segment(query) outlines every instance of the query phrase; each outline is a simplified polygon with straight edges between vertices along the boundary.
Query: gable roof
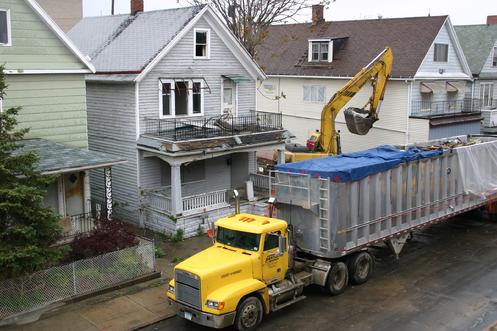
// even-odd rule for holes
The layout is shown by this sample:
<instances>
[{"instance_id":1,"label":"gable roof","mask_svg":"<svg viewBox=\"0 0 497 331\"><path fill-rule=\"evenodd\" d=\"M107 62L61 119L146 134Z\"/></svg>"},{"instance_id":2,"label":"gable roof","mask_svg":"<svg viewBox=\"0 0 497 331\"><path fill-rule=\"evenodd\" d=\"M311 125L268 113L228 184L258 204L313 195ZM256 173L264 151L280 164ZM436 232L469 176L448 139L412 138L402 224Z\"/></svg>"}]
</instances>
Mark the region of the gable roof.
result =
<instances>
[{"instance_id":1,"label":"gable roof","mask_svg":"<svg viewBox=\"0 0 497 331\"><path fill-rule=\"evenodd\" d=\"M239 58L246 67L251 67L251 72L256 72L257 76L265 77L262 71L255 62L222 22L221 23L209 5L202 5L189 7L143 12L132 15L105 16L83 18L68 34L73 40L91 59L96 68L98 74L107 74L106 80L112 80L112 76L126 74L136 76L132 79L139 82L157 62L161 60L167 53L202 16L222 34L221 38L225 42L231 43L230 48L233 52L237 52Z\"/></svg>"},{"instance_id":2,"label":"gable roof","mask_svg":"<svg viewBox=\"0 0 497 331\"><path fill-rule=\"evenodd\" d=\"M394 61L392 77L401 78L409 78L414 77L433 42L449 16L432 16L430 17L421 17L325 22L320 23L314 26L310 23L283 25L272 25L268 31L268 35L261 46L257 47L257 57L261 66L268 75L315 76L340 77L352 77L388 46L393 49ZM308 62L308 43L309 39L335 39L333 62L316 64Z\"/></svg>"},{"instance_id":3,"label":"gable roof","mask_svg":"<svg viewBox=\"0 0 497 331\"><path fill-rule=\"evenodd\" d=\"M478 75L480 74L491 51L497 40L497 25L488 25L484 24L482 25L470 25L454 26L455 29L464 53L468 62L473 75Z\"/></svg>"},{"instance_id":4,"label":"gable roof","mask_svg":"<svg viewBox=\"0 0 497 331\"><path fill-rule=\"evenodd\" d=\"M81 52L76 46L60 28L51 18L39 4L34 0L24 0L28 5L40 18L52 31L58 38L93 74L95 72L95 68L85 56Z\"/></svg>"}]
</instances>

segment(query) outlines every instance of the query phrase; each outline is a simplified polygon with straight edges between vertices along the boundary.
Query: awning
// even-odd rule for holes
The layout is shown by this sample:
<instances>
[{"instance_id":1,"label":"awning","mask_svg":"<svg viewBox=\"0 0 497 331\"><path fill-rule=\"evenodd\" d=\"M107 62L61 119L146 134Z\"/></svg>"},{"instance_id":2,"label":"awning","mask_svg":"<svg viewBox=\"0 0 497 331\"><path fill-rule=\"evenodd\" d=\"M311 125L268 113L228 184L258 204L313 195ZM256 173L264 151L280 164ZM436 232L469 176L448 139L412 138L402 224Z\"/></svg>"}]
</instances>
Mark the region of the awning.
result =
<instances>
[{"instance_id":1,"label":"awning","mask_svg":"<svg viewBox=\"0 0 497 331\"><path fill-rule=\"evenodd\" d=\"M253 80L243 75L238 74L234 74L232 75L222 75L222 77L227 78L231 80L236 83L245 82L250 82Z\"/></svg>"},{"instance_id":2,"label":"awning","mask_svg":"<svg viewBox=\"0 0 497 331\"><path fill-rule=\"evenodd\" d=\"M428 94L429 93L433 93L437 91L441 91L445 92L446 90L446 85L444 81L436 81L434 82L421 82L420 85L420 92Z\"/></svg>"},{"instance_id":3,"label":"awning","mask_svg":"<svg viewBox=\"0 0 497 331\"><path fill-rule=\"evenodd\" d=\"M59 174L108 167L127 162L126 160L103 153L69 146L42 139L28 139L20 142L21 147L13 153L17 155L23 153L32 151L36 152L39 158L38 163L37 170L45 174Z\"/></svg>"},{"instance_id":4,"label":"awning","mask_svg":"<svg viewBox=\"0 0 497 331\"><path fill-rule=\"evenodd\" d=\"M447 92L455 93L459 91L460 91L464 92L466 89L466 82L464 81L448 81L446 86Z\"/></svg>"}]
</instances>

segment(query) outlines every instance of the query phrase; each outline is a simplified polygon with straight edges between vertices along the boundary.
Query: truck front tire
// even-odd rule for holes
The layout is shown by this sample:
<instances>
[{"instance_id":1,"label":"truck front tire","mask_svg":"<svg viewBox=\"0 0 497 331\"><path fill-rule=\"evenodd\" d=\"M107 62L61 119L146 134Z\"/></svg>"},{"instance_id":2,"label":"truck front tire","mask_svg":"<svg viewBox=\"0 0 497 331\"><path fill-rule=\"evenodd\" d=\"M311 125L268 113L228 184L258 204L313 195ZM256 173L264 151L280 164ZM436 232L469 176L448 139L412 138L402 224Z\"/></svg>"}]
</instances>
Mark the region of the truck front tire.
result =
<instances>
[{"instance_id":1,"label":"truck front tire","mask_svg":"<svg viewBox=\"0 0 497 331\"><path fill-rule=\"evenodd\" d=\"M360 252L351 256L348 262L348 266L351 284L352 283L356 285L360 285L368 281L373 271L374 267L374 260L373 256L369 253L364 251L365 252Z\"/></svg>"},{"instance_id":2,"label":"truck front tire","mask_svg":"<svg viewBox=\"0 0 497 331\"><path fill-rule=\"evenodd\" d=\"M253 331L257 329L262 320L264 312L263 311L263 306L261 302L258 298L254 296L250 296L242 300L237 309L235 321L235 326L238 331Z\"/></svg>"},{"instance_id":3,"label":"truck front tire","mask_svg":"<svg viewBox=\"0 0 497 331\"><path fill-rule=\"evenodd\" d=\"M347 266L342 262L338 262L333 264L329 272L327 277L326 288L327 291L330 295L335 296L340 294L344 292L348 285L349 276Z\"/></svg>"}]
</instances>

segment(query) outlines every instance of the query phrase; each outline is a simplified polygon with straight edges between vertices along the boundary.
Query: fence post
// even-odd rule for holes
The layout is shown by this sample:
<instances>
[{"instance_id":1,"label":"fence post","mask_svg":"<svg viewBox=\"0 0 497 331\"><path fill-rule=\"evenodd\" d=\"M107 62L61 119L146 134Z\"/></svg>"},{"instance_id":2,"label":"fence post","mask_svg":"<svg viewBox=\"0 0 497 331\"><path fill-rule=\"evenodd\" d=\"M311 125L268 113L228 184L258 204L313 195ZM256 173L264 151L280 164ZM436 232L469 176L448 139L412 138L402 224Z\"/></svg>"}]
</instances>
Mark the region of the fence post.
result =
<instances>
[{"instance_id":1,"label":"fence post","mask_svg":"<svg viewBox=\"0 0 497 331\"><path fill-rule=\"evenodd\" d=\"M76 274L76 266L75 268L76 262L73 262L72 265L73 284L73 295L77 295L77 291Z\"/></svg>"}]
</instances>

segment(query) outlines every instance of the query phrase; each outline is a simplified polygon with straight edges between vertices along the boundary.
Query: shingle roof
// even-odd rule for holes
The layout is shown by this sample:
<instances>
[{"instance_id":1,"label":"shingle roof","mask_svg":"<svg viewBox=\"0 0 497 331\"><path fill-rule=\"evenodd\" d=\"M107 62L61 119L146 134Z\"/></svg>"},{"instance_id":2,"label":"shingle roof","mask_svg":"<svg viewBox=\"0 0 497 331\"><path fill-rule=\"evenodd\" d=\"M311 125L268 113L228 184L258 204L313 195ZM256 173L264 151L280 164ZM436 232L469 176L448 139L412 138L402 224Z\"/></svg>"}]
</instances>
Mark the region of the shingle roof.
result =
<instances>
[{"instance_id":1,"label":"shingle roof","mask_svg":"<svg viewBox=\"0 0 497 331\"><path fill-rule=\"evenodd\" d=\"M472 74L479 75L497 39L497 25L465 25L461 26L454 26L465 56L471 69Z\"/></svg>"},{"instance_id":2,"label":"shingle roof","mask_svg":"<svg viewBox=\"0 0 497 331\"><path fill-rule=\"evenodd\" d=\"M352 77L366 65L387 46L393 49L394 61L392 77L413 77L417 71L439 31L446 20L448 16L432 16L428 17L400 18L367 20L324 22L314 26L310 23L283 25L274 25L269 28L267 37L261 46L257 48L257 56L259 63L268 75L336 76ZM334 49L333 62L318 65L307 62L308 46L308 39L337 39L338 49Z\"/></svg>"},{"instance_id":3,"label":"shingle roof","mask_svg":"<svg viewBox=\"0 0 497 331\"><path fill-rule=\"evenodd\" d=\"M85 54L91 57L92 61L98 72L130 72L141 71L176 36L191 19L199 13L203 6L196 6L183 8L143 12L133 15L104 16L84 18L67 34Z\"/></svg>"},{"instance_id":4,"label":"shingle roof","mask_svg":"<svg viewBox=\"0 0 497 331\"><path fill-rule=\"evenodd\" d=\"M46 173L63 173L71 169L94 169L103 166L113 165L126 162L126 160L95 151L88 151L83 149L72 147L42 139L28 139L21 142L22 147L16 150L14 154L18 154L26 152L35 151L39 157L37 170Z\"/></svg>"}]
</instances>

